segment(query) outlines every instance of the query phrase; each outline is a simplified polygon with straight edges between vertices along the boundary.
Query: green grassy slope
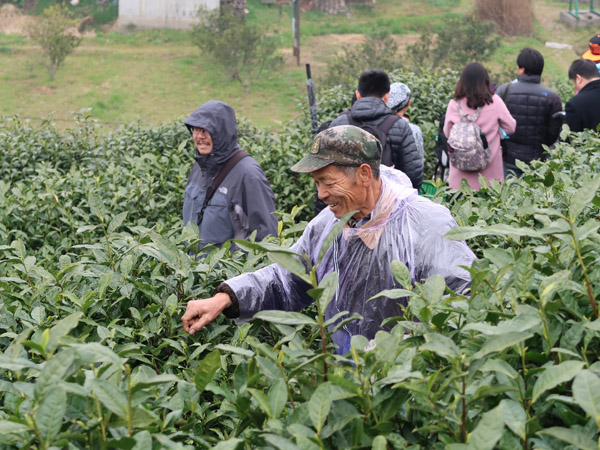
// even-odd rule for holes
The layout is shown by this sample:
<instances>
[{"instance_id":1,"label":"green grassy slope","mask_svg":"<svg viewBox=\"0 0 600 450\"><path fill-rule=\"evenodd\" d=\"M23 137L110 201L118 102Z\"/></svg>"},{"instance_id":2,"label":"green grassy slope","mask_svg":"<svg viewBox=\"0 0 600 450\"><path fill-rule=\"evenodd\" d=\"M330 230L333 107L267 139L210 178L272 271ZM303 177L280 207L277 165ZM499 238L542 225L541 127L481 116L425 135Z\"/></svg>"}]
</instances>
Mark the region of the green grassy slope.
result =
<instances>
[{"instance_id":1,"label":"green grassy slope","mask_svg":"<svg viewBox=\"0 0 600 450\"><path fill-rule=\"evenodd\" d=\"M184 116L204 101L215 97L231 103L239 115L250 119L257 124L276 129L278 121L286 121L300 114L297 99L305 95L304 65L297 66L291 55L290 6L262 5L259 0L248 0L249 22L267 24L272 31L277 31L286 63L281 71L267 74L252 86L249 94L235 81L227 79L218 69L203 57L191 41L189 32L166 30L142 31L125 34L108 31L83 40L81 45L59 70L54 81L50 80L41 62L38 48L26 37L0 34L0 115L15 115L35 119L51 117L60 125L72 123L71 111L90 109L89 114L107 127L135 120L155 124ZM352 16L329 16L311 10L302 16L302 62L312 62L315 79L324 74L327 60L343 47L357 42L361 34L374 30L385 30L398 36L401 44L413 41L419 33L434 29L452 15L469 13L472 2L467 0L379 0L374 8L359 6L352 7ZM579 45L586 42L589 30L572 31L555 23L562 3L540 0L535 3L542 16L537 23L536 37L530 38L503 38L503 45L489 65L494 71L510 73L517 53L525 44L539 48L547 58L546 81L563 77L570 61L576 57L576 51L557 51L543 47L546 40L556 40Z\"/></svg>"}]
</instances>

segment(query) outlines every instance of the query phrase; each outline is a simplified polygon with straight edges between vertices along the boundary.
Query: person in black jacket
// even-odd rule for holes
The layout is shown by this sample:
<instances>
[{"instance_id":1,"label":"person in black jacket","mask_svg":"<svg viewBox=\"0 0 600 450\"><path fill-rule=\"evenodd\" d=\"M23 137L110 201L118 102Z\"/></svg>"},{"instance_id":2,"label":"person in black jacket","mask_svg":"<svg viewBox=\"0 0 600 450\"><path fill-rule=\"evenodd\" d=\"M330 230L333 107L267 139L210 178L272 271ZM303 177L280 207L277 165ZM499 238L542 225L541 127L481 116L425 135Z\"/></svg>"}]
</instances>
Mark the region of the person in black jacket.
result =
<instances>
[{"instance_id":1,"label":"person in black jacket","mask_svg":"<svg viewBox=\"0 0 600 450\"><path fill-rule=\"evenodd\" d=\"M578 94L568 101L565 108L566 115L565 122L573 132L578 132L584 129L589 129L596 130L600 122L600 78L598 70L596 66L592 61L585 59L574 60L570 67L568 74L569 78L573 83Z\"/></svg>"},{"instance_id":2,"label":"person in black jacket","mask_svg":"<svg viewBox=\"0 0 600 450\"><path fill-rule=\"evenodd\" d=\"M516 159L528 163L536 159L543 159L546 155L543 145L550 146L555 143L559 136L563 120L553 115L562 110L562 102L556 92L540 83L544 64L544 59L540 52L531 48L524 48L517 57L517 70L518 76L515 81L501 85L496 92L504 101L510 113L517 121L516 131L503 142L503 159L505 178L510 171L519 176L523 173L516 167Z\"/></svg>"},{"instance_id":3,"label":"person in black jacket","mask_svg":"<svg viewBox=\"0 0 600 450\"><path fill-rule=\"evenodd\" d=\"M349 111L353 121L376 127L385 121L388 116L394 114L386 105L390 91L390 81L388 75L383 71L375 69L363 72L358 80L357 100ZM421 185L423 180L424 164L424 158L417 148L411 129L407 121L403 120L397 120L387 134L387 140L391 148L391 166L405 173L411 181L413 188L418 189ZM347 113L343 113L331 122L331 126L348 125L350 121Z\"/></svg>"}]
</instances>

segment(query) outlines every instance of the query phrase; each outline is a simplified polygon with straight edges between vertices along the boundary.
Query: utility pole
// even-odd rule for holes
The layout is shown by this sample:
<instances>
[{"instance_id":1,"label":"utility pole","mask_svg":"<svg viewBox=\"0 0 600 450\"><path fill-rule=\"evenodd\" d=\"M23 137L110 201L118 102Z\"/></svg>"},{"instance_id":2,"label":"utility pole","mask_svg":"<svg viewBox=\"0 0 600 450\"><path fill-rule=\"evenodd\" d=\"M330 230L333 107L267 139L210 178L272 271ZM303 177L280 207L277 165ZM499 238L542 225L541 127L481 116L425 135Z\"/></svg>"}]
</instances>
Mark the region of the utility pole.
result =
<instances>
[{"instance_id":1,"label":"utility pole","mask_svg":"<svg viewBox=\"0 0 600 450\"><path fill-rule=\"evenodd\" d=\"M293 56L295 56L297 65L300 65L300 16L301 12L300 7L300 0L292 0L292 21L293 43Z\"/></svg>"}]
</instances>

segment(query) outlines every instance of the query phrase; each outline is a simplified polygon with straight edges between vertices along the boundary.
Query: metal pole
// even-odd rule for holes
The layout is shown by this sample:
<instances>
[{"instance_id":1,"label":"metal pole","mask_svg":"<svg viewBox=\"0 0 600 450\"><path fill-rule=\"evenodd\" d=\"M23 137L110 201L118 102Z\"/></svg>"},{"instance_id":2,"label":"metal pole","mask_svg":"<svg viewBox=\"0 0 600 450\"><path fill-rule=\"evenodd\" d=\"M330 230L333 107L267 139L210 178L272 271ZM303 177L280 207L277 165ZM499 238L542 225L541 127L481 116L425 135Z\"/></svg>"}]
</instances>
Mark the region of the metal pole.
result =
<instances>
[{"instance_id":1,"label":"metal pole","mask_svg":"<svg viewBox=\"0 0 600 450\"><path fill-rule=\"evenodd\" d=\"M292 21L293 43L293 56L295 56L297 65L300 65L300 12L301 14L300 5L300 0L292 0Z\"/></svg>"},{"instance_id":2,"label":"metal pole","mask_svg":"<svg viewBox=\"0 0 600 450\"><path fill-rule=\"evenodd\" d=\"M311 122L312 126L313 135L317 134L317 131L319 127L318 120L316 103L314 85L311 73L310 64L306 63L307 86L307 90L310 109Z\"/></svg>"}]
</instances>

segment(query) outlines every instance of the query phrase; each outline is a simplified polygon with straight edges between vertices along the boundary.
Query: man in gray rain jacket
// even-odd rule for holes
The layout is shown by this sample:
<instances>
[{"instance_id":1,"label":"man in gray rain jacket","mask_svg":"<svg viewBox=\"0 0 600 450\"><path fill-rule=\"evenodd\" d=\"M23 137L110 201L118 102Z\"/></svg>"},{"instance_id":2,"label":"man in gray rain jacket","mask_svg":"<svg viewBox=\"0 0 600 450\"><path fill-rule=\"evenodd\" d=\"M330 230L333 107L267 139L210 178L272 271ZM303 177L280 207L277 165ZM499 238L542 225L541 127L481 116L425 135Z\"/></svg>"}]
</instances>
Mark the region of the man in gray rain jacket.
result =
<instances>
[{"instance_id":1,"label":"man in gray rain jacket","mask_svg":"<svg viewBox=\"0 0 600 450\"><path fill-rule=\"evenodd\" d=\"M307 256L312 264L318 267L316 275L319 282L329 273L337 272L340 281L336 293L325 312L326 321L343 311L360 314L362 318L348 323L333 333L332 338L340 354L348 352L352 335L360 335L373 339L377 331L390 328L381 326L383 319L402 315L402 305L407 305L407 299L380 298L367 304L368 299L384 290L401 287L391 274L391 261L401 261L408 267L412 282L421 282L435 274L443 276L448 287L459 293L470 287L470 274L460 266L470 266L475 256L464 242L453 241L444 237L445 233L456 224L447 208L420 196L402 181L396 170L380 165L381 148L376 138L358 127L346 125L329 128L316 136L308 155L291 168L295 171L310 173L316 183L319 197L328 207L310 222L299 239L291 248L296 253ZM183 329L193 334L223 312L229 317L251 318L256 312L263 310L299 311L313 300L307 293L311 286L276 263L251 273L244 273L221 284L213 298L189 301L182 319ZM326 236L345 214L357 211L326 251L319 265L318 259Z\"/></svg>"},{"instance_id":2,"label":"man in gray rain jacket","mask_svg":"<svg viewBox=\"0 0 600 450\"><path fill-rule=\"evenodd\" d=\"M203 204L209 187L230 158L241 151L237 141L237 124L234 110L224 102L212 100L201 106L184 121L195 143L195 161L186 186L183 210L183 220L186 225L190 220L198 223L201 242L200 247L210 244L220 246L229 239L248 239L253 231L257 231L256 239L261 240L267 235L277 235L277 219L275 215L274 195L262 169L252 157L247 156L238 161L220 184L202 214Z\"/></svg>"}]
</instances>

